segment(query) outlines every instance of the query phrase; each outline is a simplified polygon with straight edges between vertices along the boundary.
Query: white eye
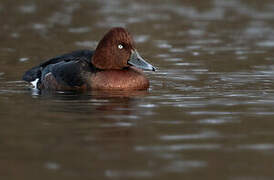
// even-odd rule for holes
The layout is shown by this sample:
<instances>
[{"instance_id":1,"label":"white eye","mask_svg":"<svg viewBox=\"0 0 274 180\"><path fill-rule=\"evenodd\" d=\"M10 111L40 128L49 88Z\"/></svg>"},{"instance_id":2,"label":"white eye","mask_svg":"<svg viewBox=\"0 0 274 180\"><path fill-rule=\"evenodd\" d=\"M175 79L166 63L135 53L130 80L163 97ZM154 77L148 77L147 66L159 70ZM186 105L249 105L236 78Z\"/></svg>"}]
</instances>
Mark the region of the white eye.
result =
<instances>
[{"instance_id":1,"label":"white eye","mask_svg":"<svg viewBox=\"0 0 274 180\"><path fill-rule=\"evenodd\" d=\"M119 44L118 47L120 49L124 48L123 47L123 45Z\"/></svg>"}]
</instances>

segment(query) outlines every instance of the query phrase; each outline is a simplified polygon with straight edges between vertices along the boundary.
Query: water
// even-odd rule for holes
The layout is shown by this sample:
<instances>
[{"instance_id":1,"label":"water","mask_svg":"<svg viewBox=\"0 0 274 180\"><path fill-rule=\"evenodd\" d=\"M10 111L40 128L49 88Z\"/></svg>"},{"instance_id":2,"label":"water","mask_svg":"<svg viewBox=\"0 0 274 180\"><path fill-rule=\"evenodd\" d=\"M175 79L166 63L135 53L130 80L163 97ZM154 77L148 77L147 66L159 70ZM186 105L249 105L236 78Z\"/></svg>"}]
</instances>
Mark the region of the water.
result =
<instances>
[{"instance_id":1,"label":"water","mask_svg":"<svg viewBox=\"0 0 274 180\"><path fill-rule=\"evenodd\" d=\"M266 0L257 1L251 0L164 1L128 1L124 0L110 1L67 0L51 1L43 1L23 0L19 1L1 0L0 5L0 40L0 166L0 179L158 179L227 179L234 180L273 179L274 151L274 72L274 20L274 2ZM77 49L94 48L104 33L114 26L126 26L133 35L140 54L160 70L153 72L146 72L151 84L150 89L146 92L90 92L84 93L62 92L55 93L31 91L26 83L20 80L24 71L46 59Z\"/></svg>"}]
</instances>

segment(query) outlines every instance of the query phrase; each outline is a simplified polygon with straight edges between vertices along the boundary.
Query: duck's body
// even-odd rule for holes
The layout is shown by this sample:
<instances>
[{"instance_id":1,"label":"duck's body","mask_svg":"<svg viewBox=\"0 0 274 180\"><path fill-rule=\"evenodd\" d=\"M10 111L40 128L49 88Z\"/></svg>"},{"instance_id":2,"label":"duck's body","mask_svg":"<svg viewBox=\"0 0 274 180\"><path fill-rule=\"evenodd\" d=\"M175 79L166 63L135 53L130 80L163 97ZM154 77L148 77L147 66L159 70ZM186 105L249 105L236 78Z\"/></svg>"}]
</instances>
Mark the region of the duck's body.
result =
<instances>
[{"instance_id":1,"label":"duck's body","mask_svg":"<svg viewBox=\"0 0 274 180\"><path fill-rule=\"evenodd\" d=\"M146 69L154 70L154 67L144 61L133 47L132 41L126 31L121 28L114 28L102 39L97 47L95 51L89 50L81 50L66 54L50 59L39 65L32 68L25 73L22 79L29 82L36 81L38 89L59 90L88 90L92 89L113 90L138 90L147 89L149 86L149 82L141 70L134 67L133 66ZM117 42L119 47L117 50Z\"/></svg>"},{"instance_id":2,"label":"duck's body","mask_svg":"<svg viewBox=\"0 0 274 180\"><path fill-rule=\"evenodd\" d=\"M85 50L81 50L66 54L50 59L39 65L34 67L26 72L23 77L23 80L30 82L36 81L38 90L39 89L65 90L72 89L76 89L81 87L86 82L87 76L91 74L92 71L96 72L96 68L90 63L90 60L94 52L94 51Z\"/></svg>"}]
</instances>

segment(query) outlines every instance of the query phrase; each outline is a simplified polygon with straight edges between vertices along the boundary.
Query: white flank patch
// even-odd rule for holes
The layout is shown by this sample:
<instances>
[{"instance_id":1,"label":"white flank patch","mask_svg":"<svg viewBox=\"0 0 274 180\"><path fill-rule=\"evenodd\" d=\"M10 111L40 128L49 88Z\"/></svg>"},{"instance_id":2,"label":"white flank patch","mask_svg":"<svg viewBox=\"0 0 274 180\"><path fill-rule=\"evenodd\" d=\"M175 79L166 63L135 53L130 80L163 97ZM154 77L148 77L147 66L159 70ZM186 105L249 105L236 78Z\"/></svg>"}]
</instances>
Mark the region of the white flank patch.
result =
<instances>
[{"instance_id":1,"label":"white flank patch","mask_svg":"<svg viewBox=\"0 0 274 180\"><path fill-rule=\"evenodd\" d=\"M37 89L37 84L39 80L39 78L35 79L34 81L30 82L33 86L34 89Z\"/></svg>"}]
</instances>

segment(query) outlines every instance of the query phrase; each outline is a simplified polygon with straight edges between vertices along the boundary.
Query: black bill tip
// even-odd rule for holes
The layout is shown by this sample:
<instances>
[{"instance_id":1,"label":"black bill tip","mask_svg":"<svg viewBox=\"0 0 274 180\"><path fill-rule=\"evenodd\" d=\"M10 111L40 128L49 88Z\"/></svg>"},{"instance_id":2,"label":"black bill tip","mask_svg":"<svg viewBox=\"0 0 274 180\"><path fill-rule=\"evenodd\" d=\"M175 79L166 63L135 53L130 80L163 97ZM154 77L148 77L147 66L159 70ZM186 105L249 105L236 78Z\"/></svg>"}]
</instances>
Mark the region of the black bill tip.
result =
<instances>
[{"instance_id":1,"label":"black bill tip","mask_svg":"<svg viewBox=\"0 0 274 180\"><path fill-rule=\"evenodd\" d=\"M154 67L143 59L139 54L137 51L138 50L132 50L132 52L129 60L128 63L129 64L136 67L141 69L146 70L156 71L156 68Z\"/></svg>"}]
</instances>

